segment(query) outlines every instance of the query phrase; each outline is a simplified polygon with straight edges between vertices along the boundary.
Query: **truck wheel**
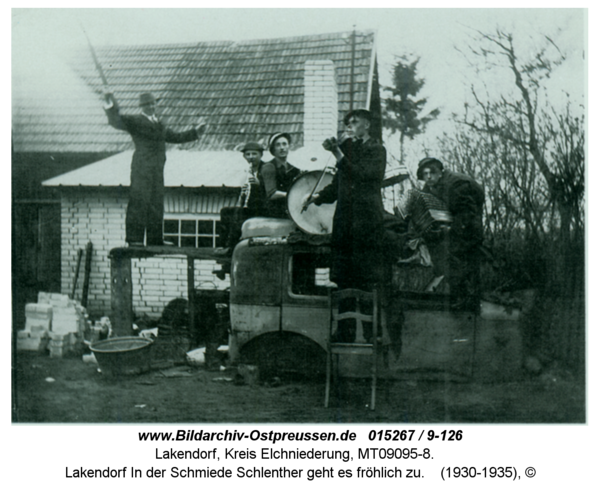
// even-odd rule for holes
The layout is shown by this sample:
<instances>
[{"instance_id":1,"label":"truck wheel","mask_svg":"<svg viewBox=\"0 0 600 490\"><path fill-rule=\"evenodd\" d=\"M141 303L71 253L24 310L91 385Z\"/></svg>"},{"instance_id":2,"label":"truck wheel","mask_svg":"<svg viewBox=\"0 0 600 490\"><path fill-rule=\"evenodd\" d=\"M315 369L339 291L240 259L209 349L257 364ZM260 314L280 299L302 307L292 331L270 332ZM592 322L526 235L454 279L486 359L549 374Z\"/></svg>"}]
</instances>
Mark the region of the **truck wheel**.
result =
<instances>
[{"instance_id":1,"label":"truck wheel","mask_svg":"<svg viewBox=\"0 0 600 490\"><path fill-rule=\"evenodd\" d=\"M242 363L257 365L260 371L260 375L263 379L275 376L294 377L315 377L324 375L326 355L324 350L313 341L299 334L285 333L269 333L256 338L244 346L241 353Z\"/></svg>"}]
</instances>

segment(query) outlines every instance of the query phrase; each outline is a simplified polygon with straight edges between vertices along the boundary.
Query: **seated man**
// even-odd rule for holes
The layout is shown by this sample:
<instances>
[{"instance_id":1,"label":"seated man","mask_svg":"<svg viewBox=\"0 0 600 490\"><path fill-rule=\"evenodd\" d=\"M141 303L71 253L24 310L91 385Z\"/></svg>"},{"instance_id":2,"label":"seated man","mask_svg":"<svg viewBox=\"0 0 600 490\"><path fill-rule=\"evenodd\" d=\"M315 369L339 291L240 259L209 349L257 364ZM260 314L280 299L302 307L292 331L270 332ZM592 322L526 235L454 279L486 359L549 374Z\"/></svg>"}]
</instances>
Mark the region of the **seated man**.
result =
<instances>
[{"instance_id":1,"label":"seated man","mask_svg":"<svg viewBox=\"0 0 600 490\"><path fill-rule=\"evenodd\" d=\"M267 201L266 208L266 216L276 218L289 218L287 210L287 192L296 178L301 174L300 170L290 164L287 160L291 143L291 135L287 133L276 133L269 139L269 151L274 156L273 160L266 163L261 167L259 174L259 179L264 187Z\"/></svg>"},{"instance_id":2,"label":"seated man","mask_svg":"<svg viewBox=\"0 0 600 490\"><path fill-rule=\"evenodd\" d=\"M247 181L244 186L235 207L226 207L221 209L220 215L219 248L214 254L226 257L231 254L241 235L241 227L248 218L266 215L266 200L264 187L257 177L264 162L262 161L263 149L258 143L248 142L241 150L244 158L249 164Z\"/></svg>"},{"instance_id":3,"label":"seated man","mask_svg":"<svg viewBox=\"0 0 600 490\"><path fill-rule=\"evenodd\" d=\"M444 236L444 232L448 230L452 221L452 217L445 203L433 195L417 189L409 189L405 194L399 204L394 210L396 216L405 225L400 240L401 246L398 254L401 258L399 263L415 263L425 266L433 266L437 268L437 263L431 261L430 251L434 250ZM445 274L436 269L436 276Z\"/></svg>"},{"instance_id":4,"label":"seated man","mask_svg":"<svg viewBox=\"0 0 600 490\"><path fill-rule=\"evenodd\" d=\"M479 271L481 246L483 242L483 228L482 219L485 197L483 187L469 176L446 170L441 162L434 158L425 158L418 163L417 178L426 182L422 192L433 195L445 204L452 217L452 222L445 233L443 250L445 257L444 271L450 288L450 293L456 297L457 301L454 306L458 309L463 308L477 310L479 306L480 290L480 275Z\"/></svg>"}]
</instances>

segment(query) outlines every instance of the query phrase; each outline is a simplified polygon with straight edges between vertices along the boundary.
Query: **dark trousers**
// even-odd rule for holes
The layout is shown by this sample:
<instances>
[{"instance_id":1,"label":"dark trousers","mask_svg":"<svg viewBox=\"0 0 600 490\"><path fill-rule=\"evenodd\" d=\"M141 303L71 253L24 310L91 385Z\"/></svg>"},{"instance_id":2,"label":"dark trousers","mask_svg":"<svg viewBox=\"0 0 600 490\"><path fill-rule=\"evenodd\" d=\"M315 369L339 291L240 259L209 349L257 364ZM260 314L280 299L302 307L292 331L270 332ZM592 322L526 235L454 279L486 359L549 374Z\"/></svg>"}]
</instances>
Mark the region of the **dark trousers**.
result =
<instances>
[{"instance_id":1,"label":"dark trousers","mask_svg":"<svg viewBox=\"0 0 600 490\"><path fill-rule=\"evenodd\" d=\"M221 209L220 213L219 236L219 246L225 248L234 248L241 236L241 231L244 221L256 215L251 209L250 207L226 207Z\"/></svg>"},{"instance_id":2,"label":"dark trousers","mask_svg":"<svg viewBox=\"0 0 600 490\"><path fill-rule=\"evenodd\" d=\"M163 245L164 193L164 179L162 169L141 172L132 170L129 199L126 217L126 242L143 242L146 232L146 245Z\"/></svg>"}]
</instances>

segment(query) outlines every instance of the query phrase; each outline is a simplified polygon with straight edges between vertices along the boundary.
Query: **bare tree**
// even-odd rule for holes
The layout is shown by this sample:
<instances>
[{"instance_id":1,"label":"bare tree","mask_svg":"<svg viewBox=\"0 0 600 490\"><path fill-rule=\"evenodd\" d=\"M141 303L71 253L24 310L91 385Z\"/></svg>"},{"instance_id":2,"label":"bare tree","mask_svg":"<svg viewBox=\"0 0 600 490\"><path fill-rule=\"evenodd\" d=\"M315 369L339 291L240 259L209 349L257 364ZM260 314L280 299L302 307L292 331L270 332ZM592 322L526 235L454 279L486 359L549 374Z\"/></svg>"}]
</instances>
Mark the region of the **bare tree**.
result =
<instances>
[{"instance_id":1,"label":"bare tree","mask_svg":"<svg viewBox=\"0 0 600 490\"><path fill-rule=\"evenodd\" d=\"M564 61L564 57L552 39L546 36L544 46L525 60L521 60L516 51L512 34L497 30L493 35L479 32L480 47L470 50L489 64L503 68L511 73L517 90L514 96L502 94L497 100L484 102L473 88L476 110L464 118L463 123L480 133L488 134L492 145L509 144L513 149L513 155L521 158L504 159L501 163L511 171L505 174L505 178L512 180L513 189L519 197L521 207L524 211L523 217L535 234L554 225L554 214L558 215L560 255L568 253L571 240L574 236L580 236L583 224L584 166L585 159L583 121L571 115L570 105L559 108L540 102L544 81L550 77L554 69ZM543 178L543 186L539 186L538 177ZM534 164L537 171L533 172L530 162ZM564 267L560 267L559 273L564 272ZM542 204L544 197L548 201Z\"/></svg>"},{"instance_id":2,"label":"bare tree","mask_svg":"<svg viewBox=\"0 0 600 490\"><path fill-rule=\"evenodd\" d=\"M494 93L482 70L479 78L485 85L472 88L472 98L462 114L454 116L457 131L441 138L445 158L458 169L470 173L486 184L485 224L488 237L496 241L496 250L501 250L507 263L512 261L512 272L518 284L518 275L536 276L532 282L542 288L544 296L539 308L540 323L536 345L555 359L562 359L581 368L584 357L584 277L585 119L574 114L570 96L564 101L547 97L546 83L565 58L552 38L545 36L541 48L523 55L515 48L513 36L508 32L497 31L493 34L478 32L477 40L466 56L480 68L494 70L494 76L509 76L513 82L512 89L504 89L502 93Z\"/></svg>"}]
</instances>

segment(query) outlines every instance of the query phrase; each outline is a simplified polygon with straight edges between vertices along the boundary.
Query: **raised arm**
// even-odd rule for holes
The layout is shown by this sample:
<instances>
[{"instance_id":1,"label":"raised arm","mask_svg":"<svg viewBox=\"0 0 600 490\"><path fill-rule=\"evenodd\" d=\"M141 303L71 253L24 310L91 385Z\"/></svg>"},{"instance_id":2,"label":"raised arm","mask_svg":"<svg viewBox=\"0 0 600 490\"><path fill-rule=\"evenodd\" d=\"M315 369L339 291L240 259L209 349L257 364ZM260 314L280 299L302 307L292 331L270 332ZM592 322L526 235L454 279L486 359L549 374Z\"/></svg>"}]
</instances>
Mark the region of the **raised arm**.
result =
<instances>
[{"instance_id":1,"label":"raised arm","mask_svg":"<svg viewBox=\"0 0 600 490\"><path fill-rule=\"evenodd\" d=\"M184 143L192 141L199 139L200 135L204 133L206 127L206 123L201 117L198 122L194 128L190 130L182 132L176 132L169 129L166 130L165 141L168 143Z\"/></svg>"},{"instance_id":2,"label":"raised arm","mask_svg":"<svg viewBox=\"0 0 600 490\"><path fill-rule=\"evenodd\" d=\"M119 110L118 104L114 95L111 91L106 91L104 94L106 102L104 106L105 111L107 116L109 125L110 125L116 129L127 131L128 130L126 122L124 118L120 115Z\"/></svg>"}]
</instances>

